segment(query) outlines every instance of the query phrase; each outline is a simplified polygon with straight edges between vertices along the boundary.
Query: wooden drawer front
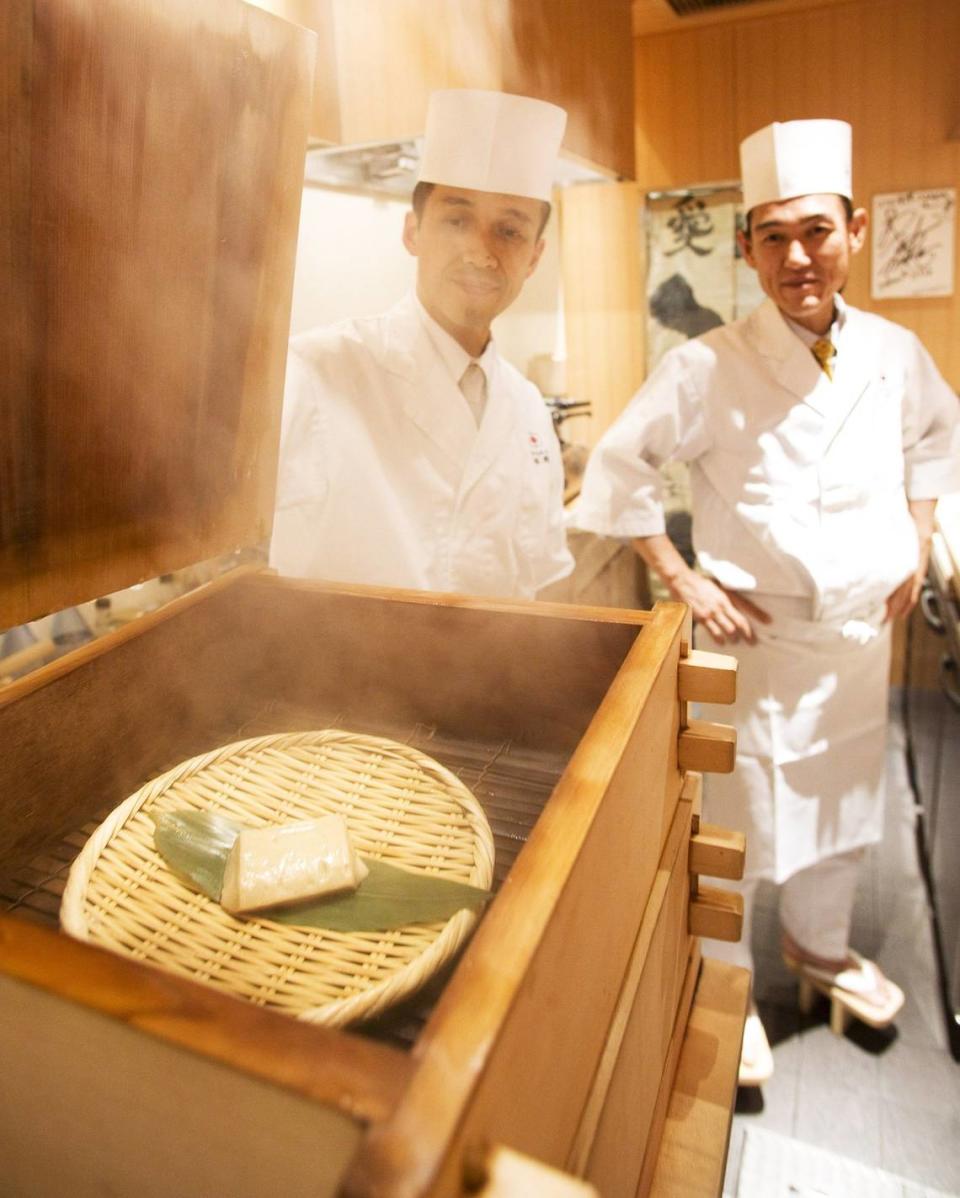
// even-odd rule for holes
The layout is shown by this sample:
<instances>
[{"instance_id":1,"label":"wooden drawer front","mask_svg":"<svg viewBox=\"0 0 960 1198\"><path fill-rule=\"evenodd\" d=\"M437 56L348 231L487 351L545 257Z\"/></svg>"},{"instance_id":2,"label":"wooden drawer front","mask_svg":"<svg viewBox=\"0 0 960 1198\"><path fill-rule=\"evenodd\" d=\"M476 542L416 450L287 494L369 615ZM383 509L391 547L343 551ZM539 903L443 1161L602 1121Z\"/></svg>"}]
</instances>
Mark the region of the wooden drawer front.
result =
<instances>
[{"instance_id":1,"label":"wooden drawer front","mask_svg":"<svg viewBox=\"0 0 960 1198\"><path fill-rule=\"evenodd\" d=\"M586 1161L573 1157L568 1163L569 1171L585 1175L605 1197L634 1196L646 1152L656 1153L654 1116L689 959L695 943L687 931L689 884L687 865L692 810L689 800L679 802L661 860L622 995L624 1011L615 1018L608 1041L607 1056L598 1074L593 1100L595 1106L605 1099L596 1117L589 1107L580 1136L581 1144L592 1130L593 1134ZM670 1078L663 1078L669 1090Z\"/></svg>"}]
</instances>

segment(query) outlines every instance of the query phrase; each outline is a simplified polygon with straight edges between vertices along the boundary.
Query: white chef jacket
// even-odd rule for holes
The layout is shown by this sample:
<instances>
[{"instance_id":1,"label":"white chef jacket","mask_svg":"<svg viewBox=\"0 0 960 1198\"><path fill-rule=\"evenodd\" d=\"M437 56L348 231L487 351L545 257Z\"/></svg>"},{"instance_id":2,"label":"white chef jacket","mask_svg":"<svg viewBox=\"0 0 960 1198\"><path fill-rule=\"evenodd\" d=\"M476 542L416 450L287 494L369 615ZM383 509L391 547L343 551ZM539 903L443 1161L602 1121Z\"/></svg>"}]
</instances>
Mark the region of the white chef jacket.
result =
<instances>
[{"instance_id":1,"label":"white chef jacket","mask_svg":"<svg viewBox=\"0 0 960 1198\"><path fill-rule=\"evenodd\" d=\"M957 399L913 333L880 318L839 303L842 327L832 383L771 300L747 317L671 350L594 450L572 524L598 533L630 539L664 532L659 466L671 459L690 463L694 546L700 566L725 587L744 592L775 616L772 625L755 624L757 645L724 645L739 661L737 707L704 711L708 717L737 722L739 766L731 777L710 779L704 806L711 820L747 831L747 876L783 879L819 860L878 840L881 833L889 627L882 624L884 599L917 567L919 545L906 500L932 498L960 487L960 432Z\"/></svg>"},{"instance_id":2,"label":"white chef jacket","mask_svg":"<svg viewBox=\"0 0 960 1198\"><path fill-rule=\"evenodd\" d=\"M438 352L438 338L447 337L411 295L379 317L346 321L299 335L291 341L284 398L277 496L269 561L284 575L490 596L529 598L573 569L563 523L563 474L559 447L548 411L538 390L489 345L479 361L487 377L486 404L478 427L452 369L453 339Z\"/></svg>"}]
</instances>

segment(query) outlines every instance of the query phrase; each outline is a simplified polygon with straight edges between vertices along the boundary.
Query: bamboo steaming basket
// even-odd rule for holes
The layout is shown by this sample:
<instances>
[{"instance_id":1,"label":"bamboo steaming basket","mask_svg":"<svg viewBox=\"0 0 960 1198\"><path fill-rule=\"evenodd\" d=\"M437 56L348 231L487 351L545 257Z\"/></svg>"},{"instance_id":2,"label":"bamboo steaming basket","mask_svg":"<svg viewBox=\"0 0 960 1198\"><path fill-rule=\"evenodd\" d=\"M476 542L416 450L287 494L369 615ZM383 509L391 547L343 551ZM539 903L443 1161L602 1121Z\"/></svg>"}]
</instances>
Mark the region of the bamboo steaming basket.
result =
<instances>
[{"instance_id":1,"label":"bamboo steaming basket","mask_svg":"<svg viewBox=\"0 0 960 1198\"><path fill-rule=\"evenodd\" d=\"M463 909L444 923L411 925L386 932L345 933L276 923L264 917L236 919L209 897L194 891L172 873L153 845L154 815L188 809L208 810L253 826L267 826L336 812L345 818L359 854L488 889L493 875L493 842L489 825L477 800L455 775L425 754L391 740L333 729L244 739L184 762L135 792L100 825L73 864L61 905L61 925L67 933L306 1020L336 1027L375 1015L417 989L456 952L476 922L477 914Z\"/></svg>"}]
</instances>

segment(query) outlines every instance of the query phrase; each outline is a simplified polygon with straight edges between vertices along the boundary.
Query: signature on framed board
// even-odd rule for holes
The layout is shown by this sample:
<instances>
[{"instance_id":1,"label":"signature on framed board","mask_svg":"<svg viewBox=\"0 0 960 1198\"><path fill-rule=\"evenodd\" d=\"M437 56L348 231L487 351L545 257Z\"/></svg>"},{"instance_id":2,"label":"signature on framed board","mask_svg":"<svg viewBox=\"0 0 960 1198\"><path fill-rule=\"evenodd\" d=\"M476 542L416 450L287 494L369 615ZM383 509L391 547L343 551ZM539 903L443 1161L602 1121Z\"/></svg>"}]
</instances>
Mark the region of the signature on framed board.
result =
<instances>
[{"instance_id":1,"label":"signature on framed board","mask_svg":"<svg viewBox=\"0 0 960 1198\"><path fill-rule=\"evenodd\" d=\"M953 293L954 247L954 231L956 207L956 190L949 187L877 195L873 197L872 294L873 299L948 296Z\"/></svg>"}]
</instances>

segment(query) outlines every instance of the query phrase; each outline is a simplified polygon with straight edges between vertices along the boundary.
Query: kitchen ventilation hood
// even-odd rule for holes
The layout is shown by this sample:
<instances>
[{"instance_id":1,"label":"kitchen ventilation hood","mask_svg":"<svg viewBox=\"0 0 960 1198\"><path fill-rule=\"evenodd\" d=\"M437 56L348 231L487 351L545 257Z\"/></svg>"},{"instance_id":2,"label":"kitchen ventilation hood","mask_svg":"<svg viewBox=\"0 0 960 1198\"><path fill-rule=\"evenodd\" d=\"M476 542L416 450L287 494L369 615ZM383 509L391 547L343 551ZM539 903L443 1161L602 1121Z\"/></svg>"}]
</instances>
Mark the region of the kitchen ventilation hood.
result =
<instances>
[{"instance_id":1,"label":"kitchen ventilation hood","mask_svg":"<svg viewBox=\"0 0 960 1198\"><path fill-rule=\"evenodd\" d=\"M317 146L309 149L306 156L305 185L398 198L409 197L415 184L419 167L421 138L411 138L407 140L337 146ZM608 176L573 160L561 157L557 163L555 184L561 186L590 181L610 181Z\"/></svg>"}]
</instances>

